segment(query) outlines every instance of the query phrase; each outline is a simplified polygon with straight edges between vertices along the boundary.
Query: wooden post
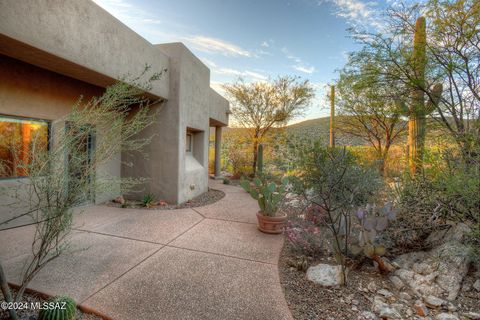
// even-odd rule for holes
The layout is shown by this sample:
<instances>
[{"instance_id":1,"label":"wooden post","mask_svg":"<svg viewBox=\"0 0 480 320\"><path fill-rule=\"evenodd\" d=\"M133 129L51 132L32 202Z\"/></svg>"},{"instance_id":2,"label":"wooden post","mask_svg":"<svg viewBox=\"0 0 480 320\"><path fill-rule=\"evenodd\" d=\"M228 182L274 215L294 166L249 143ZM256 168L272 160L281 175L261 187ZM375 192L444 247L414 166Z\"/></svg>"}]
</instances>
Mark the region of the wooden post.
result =
<instances>
[{"instance_id":1,"label":"wooden post","mask_svg":"<svg viewBox=\"0 0 480 320\"><path fill-rule=\"evenodd\" d=\"M330 135L329 146L333 148L334 147L335 147L334 125L335 111L335 86L331 84L330 101Z\"/></svg>"}]
</instances>

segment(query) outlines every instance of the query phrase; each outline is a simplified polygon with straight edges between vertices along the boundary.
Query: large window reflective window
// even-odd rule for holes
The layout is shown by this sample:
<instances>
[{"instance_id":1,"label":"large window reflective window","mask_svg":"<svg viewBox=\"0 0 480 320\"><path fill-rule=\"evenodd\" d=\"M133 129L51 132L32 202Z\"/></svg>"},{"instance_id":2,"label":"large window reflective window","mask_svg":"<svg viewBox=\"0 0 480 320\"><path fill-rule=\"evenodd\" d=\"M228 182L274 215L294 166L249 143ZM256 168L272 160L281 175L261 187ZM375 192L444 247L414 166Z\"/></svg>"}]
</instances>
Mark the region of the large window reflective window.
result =
<instances>
[{"instance_id":1,"label":"large window reflective window","mask_svg":"<svg viewBox=\"0 0 480 320\"><path fill-rule=\"evenodd\" d=\"M28 168L33 152L44 152L48 150L49 132L49 123L46 121L12 117L0 115L0 178L7 178L28 176Z\"/></svg>"}]
</instances>

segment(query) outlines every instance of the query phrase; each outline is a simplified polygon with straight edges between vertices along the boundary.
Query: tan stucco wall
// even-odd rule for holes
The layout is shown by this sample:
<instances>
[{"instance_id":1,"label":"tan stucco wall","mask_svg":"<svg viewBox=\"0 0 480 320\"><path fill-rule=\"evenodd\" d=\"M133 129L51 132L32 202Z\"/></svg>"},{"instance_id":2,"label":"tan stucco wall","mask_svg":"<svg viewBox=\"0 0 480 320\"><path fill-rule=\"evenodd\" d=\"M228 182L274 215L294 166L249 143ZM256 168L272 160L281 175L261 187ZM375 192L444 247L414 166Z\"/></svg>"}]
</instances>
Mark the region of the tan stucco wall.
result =
<instances>
[{"instance_id":1,"label":"tan stucco wall","mask_svg":"<svg viewBox=\"0 0 480 320\"><path fill-rule=\"evenodd\" d=\"M51 120L53 131L63 126L63 122L58 120L68 113L71 108L81 95L87 100L94 96L102 95L104 89L46 70L25 63L5 56L0 55L0 114L5 115ZM120 154L97 170L98 177L105 174L120 176ZM5 193L3 189L0 195L0 222L20 211L13 210L4 204L12 201ZM14 179L1 179L0 187L12 187L17 186L22 183ZM105 200L105 195L97 194L96 202ZM17 224L29 221L25 218L14 222ZM0 229L14 225L14 224L0 226ZM96 138L101 139L101 136Z\"/></svg>"},{"instance_id":2,"label":"tan stucco wall","mask_svg":"<svg viewBox=\"0 0 480 320\"><path fill-rule=\"evenodd\" d=\"M1 0L0 5L0 52L35 65L97 85L104 86L109 84L107 78L118 79L128 74L136 76L142 72L146 64L151 65L151 71L146 77L155 72L159 72L168 67L168 58L147 41L93 2L84 0ZM168 99L168 77L164 77L159 81L155 82L150 92L156 96Z\"/></svg>"}]
</instances>

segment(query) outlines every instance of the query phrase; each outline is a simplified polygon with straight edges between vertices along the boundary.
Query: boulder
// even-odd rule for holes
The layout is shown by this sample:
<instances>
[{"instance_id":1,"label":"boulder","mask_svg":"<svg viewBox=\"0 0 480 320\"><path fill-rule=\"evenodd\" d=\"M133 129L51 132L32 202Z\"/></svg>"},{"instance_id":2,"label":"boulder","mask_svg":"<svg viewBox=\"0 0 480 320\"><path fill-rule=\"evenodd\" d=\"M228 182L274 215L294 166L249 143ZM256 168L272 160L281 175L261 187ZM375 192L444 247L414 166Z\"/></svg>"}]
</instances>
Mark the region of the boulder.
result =
<instances>
[{"instance_id":1,"label":"boulder","mask_svg":"<svg viewBox=\"0 0 480 320\"><path fill-rule=\"evenodd\" d=\"M338 286L343 284L343 277L342 266L337 265L319 264L318 265L309 267L307 271L307 279L322 286L327 287L331 287Z\"/></svg>"},{"instance_id":2,"label":"boulder","mask_svg":"<svg viewBox=\"0 0 480 320\"><path fill-rule=\"evenodd\" d=\"M395 262L401 267L393 273L397 277L418 296L434 296L439 297L446 296L449 301L455 300L458 295L463 280L468 270L470 262L468 252L468 247L457 241L451 240L428 252L414 252L405 254L398 257Z\"/></svg>"}]
</instances>

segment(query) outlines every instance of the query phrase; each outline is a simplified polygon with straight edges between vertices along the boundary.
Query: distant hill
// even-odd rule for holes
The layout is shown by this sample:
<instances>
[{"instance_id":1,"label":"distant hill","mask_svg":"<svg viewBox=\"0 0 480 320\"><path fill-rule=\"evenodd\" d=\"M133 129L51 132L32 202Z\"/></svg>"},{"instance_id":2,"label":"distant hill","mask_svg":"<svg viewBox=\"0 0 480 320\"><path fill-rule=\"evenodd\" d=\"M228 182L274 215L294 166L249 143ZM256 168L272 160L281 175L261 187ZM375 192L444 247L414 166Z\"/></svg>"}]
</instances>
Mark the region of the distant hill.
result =
<instances>
[{"instance_id":1,"label":"distant hill","mask_svg":"<svg viewBox=\"0 0 480 320\"><path fill-rule=\"evenodd\" d=\"M298 137L302 137L314 139L318 139L322 141L327 145L329 141L329 126L330 117L324 117L315 119L307 120L301 122L286 126L285 130L288 135L293 135ZM357 137L353 137L340 132L336 132L336 145L366 145L366 143L361 139ZM248 130L243 128L225 128L225 133L232 132L237 133Z\"/></svg>"}]
</instances>

